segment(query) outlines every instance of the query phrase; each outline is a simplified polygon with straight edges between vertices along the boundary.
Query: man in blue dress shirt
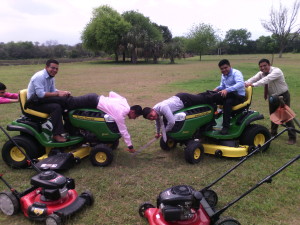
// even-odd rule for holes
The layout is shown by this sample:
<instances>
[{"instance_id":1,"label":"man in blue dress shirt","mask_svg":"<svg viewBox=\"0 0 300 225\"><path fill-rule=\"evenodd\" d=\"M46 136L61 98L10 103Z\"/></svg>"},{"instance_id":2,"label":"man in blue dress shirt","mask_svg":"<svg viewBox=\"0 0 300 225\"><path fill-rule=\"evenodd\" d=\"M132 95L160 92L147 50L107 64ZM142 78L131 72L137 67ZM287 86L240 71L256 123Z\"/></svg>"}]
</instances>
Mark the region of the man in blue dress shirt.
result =
<instances>
[{"instance_id":1,"label":"man in blue dress shirt","mask_svg":"<svg viewBox=\"0 0 300 225\"><path fill-rule=\"evenodd\" d=\"M223 105L223 127L220 133L223 135L227 135L230 127L230 119L231 115L232 107L245 101L245 91L243 75L240 71L235 69L230 66L230 62L226 59L222 59L218 65L221 71L222 75L220 85L213 90L220 93L219 98L215 99L217 104Z\"/></svg>"},{"instance_id":2,"label":"man in blue dress shirt","mask_svg":"<svg viewBox=\"0 0 300 225\"><path fill-rule=\"evenodd\" d=\"M55 84L55 78L54 78L58 71L59 67L59 62L53 59L49 59L46 63L45 69L38 72L33 75L29 83L27 93L27 99L35 98L37 100L32 102L30 106L31 109L50 114L53 127L53 140L57 142L64 142L67 140L61 135L65 132L62 120L62 114L64 109L60 103L56 103L55 99L65 98L65 97L70 95L70 91L63 91L56 89Z\"/></svg>"}]
</instances>

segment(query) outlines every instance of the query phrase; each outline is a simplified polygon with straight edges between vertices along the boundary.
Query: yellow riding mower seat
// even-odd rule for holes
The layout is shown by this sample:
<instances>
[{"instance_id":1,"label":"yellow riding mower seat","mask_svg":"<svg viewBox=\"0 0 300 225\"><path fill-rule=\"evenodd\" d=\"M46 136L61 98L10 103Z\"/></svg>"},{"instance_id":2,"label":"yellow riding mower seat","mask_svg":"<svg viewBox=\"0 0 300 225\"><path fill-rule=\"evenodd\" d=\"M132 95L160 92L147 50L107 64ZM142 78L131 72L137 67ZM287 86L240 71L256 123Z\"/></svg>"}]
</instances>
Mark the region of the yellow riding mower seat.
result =
<instances>
[{"instance_id":1,"label":"yellow riding mower seat","mask_svg":"<svg viewBox=\"0 0 300 225\"><path fill-rule=\"evenodd\" d=\"M248 110L251 104L252 99L253 89L251 86L249 86L245 88L245 100L244 102L239 104L232 107L232 114L235 114L244 110ZM218 105L218 108L222 109L223 107L223 105Z\"/></svg>"},{"instance_id":2,"label":"yellow riding mower seat","mask_svg":"<svg viewBox=\"0 0 300 225\"><path fill-rule=\"evenodd\" d=\"M22 113L30 118L37 119L47 119L49 116L49 114L41 112L27 108L25 110L25 104L27 100L27 89L22 89L24 90L20 90L19 95L19 99L22 112Z\"/></svg>"}]
</instances>

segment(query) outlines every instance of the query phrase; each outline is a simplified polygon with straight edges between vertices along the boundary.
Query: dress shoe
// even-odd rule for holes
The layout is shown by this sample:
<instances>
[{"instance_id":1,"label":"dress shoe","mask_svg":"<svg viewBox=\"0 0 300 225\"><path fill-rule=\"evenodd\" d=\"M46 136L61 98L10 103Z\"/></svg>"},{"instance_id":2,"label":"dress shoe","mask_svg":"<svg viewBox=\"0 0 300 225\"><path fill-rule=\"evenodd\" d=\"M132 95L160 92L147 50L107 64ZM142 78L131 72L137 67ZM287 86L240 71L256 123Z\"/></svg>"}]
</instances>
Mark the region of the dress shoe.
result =
<instances>
[{"instance_id":1,"label":"dress shoe","mask_svg":"<svg viewBox=\"0 0 300 225\"><path fill-rule=\"evenodd\" d=\"M221 135L227 135L229 130L229 128L225 127L224 126L220 132Z\"/></svg>"},{"instance_id":2,"label":"dress shoe","mask_svg":"<svg viewBox=\"0 0 300 225\"><path fill-rule=\"evenodd\" d=\"M60 135L55 135L54 137L53 135L53 140L56 142L65 142L68 140Z\"/></svg>"},{"instance_id":3,"label":"dress shoe","mask_svg":"<svg viewBox=\"0 0 300 225\"><path fill-rule=\"evenodd\" d=\"M287 142L288 145L294 145L296 143L296 139L289 138Z\"/></svg>"}]
</instances>

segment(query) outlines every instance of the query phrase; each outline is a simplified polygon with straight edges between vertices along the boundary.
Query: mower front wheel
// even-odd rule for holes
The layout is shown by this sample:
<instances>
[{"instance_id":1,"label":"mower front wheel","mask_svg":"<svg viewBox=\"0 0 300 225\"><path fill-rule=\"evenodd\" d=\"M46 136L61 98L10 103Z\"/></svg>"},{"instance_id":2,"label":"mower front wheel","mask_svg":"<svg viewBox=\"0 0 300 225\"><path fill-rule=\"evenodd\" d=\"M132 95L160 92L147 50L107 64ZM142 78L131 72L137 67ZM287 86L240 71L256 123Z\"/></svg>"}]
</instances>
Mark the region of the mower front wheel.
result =
<instances>
[{"instance_id":1,"label":"mower front wheel","mask_svg":"<svg viewBox=\"0 0 300 225\"><path fill-rule=\"evenodd\" d=\"M185 158L188 163L194 164L199 163L202 158L203 158L204 152L204 148L202 144L198 141L197 141L191 140L193 141L189 141L186 147L184 153L185 151Z\"/></svg>"},{"instance_id":2,"label":"mower front wheel","mask_svg":"<svg viewBox=\"0 0 300 225\"><path fill-rule=\"evenodd\" d=\"M103 167L107 166L112 163L113 158L112 149L107 146L103 144L98 144L100 145L97 145L92 149L90 153L90 157L89 157L92 164L92 165L96 166L100 166Z\"/></svg>"},{"instance_id":3,"label":"mower front wheel","mask_svg":"<svg viewBox=\"0 0 300 225\"><path fill-rule=\"evenodd\" d=\"M9 192L1 192L0 195L0 208L2 212L6 215L11 216L15 214L19 211L20 207L20 205L19 201L15 195L13 193Z\"/></svg>"},{"instance_id":4,"label":"mower front wheel","mask_svg":"<svg viewBox=\"0 0 300 225\"><path fill-rule=\"evenodd\" d=\"M231 217L224 217L222 218L221 218L214 223L214 225L241 225L237 220Z\"/></svg>"},{"instance_id":5,"label":"mower front wheel","mask_svg":"<svg viewBox=\"0 0 300 225\"><path fill-rule=\"evenodd\" d=\"M261 146L263 146L262 149L261 150L262 152L267 150L269 148L270 144L271 143L269 143L264 146L265 142L269 140L271 137L271 135L268 129L265 127L261 125L256 124L252 124L248 126L247 126L244 131L240 139L240 144L243 145L253 146L256 147L260 145Z\"/></svg>"},{"instance_id":6,"label":"mower front wheel","mask_svg":"<svg viewBox=\"0 0 300 225\"><path fill-rule=\"evenodd\" d=\"M170 138L167 138L167 139L166 143L163 139L163 137L161 137L160 142L160 146L162 150L169 151L172 149L174 149L176 147L177 143L176 141Z\"/></svg>"},{"instance_id":7,"label":"mower front wheel","mask_svg":"<svg viewBox=\"0 0 300 225\"><path fill-rule=\"evenodd\" d=\"M19 135L11 138L13 141L9 140L5 143L2 149L2 157L6 164L15 168L24 168L28 167L27 159L26 157L19 149L15 144L15 143L27 154L30 159L33 159L38 157L45 153L43 152L39 153L39 149L38 144L36 140L30 137L23 135Z\"/></svg>"},{"instance_id":8,"label":"mower front wheel","mask_svg":"<svg viewBox=\"0 0 300 225\"><path fill-rule=\"evenodd\" d=\"M86 200L86 204L89 206L93 205L94 201L94 199L93 195L90 191L86 191L82 193L81 196L82 197Z\"/></svg>"},{"instance_id":9,"label":"mower front wheel","mask_svg":"<svg viewBox=\"0 0 300 225\"><path fill-rule=\"evenodd\" d=\"M152 204L148 202L146 202L142 203L139 207L139 214L141 217L145 217L145 211L150 208L155 208Z\"/></svg>"},{"instance_id":10,"label":"mower front wheel","mask_svg":"<svg viewBox=\"0 0 300 225\"><path fill-rule=\"evenodd\" d=\"M203 193L204 196L209 205L213 208L217 205L218 200L218 196L216 192L212 190L208 189L209 190L205 190Z\"/></svg>"},{"instance_id":11,"label":"mower front wheel","mask_svg":"<svg viewBox=\"0 0 300 225\"><path fill-rule=\"evenodd\" d=\"M56 214L52 213L54 214L49 214L51 215L47 216L46 221L45 220L46 225L62 225L62 220L60 216Z\"/></svg>"}]
</instances>

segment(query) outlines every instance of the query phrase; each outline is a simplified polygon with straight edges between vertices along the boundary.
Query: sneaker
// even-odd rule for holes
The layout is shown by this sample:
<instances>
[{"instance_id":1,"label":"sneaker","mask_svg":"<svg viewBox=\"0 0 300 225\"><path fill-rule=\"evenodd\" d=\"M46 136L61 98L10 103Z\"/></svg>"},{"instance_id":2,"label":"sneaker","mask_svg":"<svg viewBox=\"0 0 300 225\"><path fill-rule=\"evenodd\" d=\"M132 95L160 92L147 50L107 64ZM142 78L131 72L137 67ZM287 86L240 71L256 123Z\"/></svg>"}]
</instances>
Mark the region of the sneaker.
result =
<instances>
[{"instance_id":1,"label":"sneaker","mask_svg":"<svg viewBox=\"0 0 300 225\"><path fill-rule=\"evenodd\" d=\"M221 131L220 132L221 135L227 135L228 134L229 128L223 127Z\"/></svg>"},{"instance_id":2,"label":"sneaker","mask_svg":"<svg viewBox=\"0 0 300 225\"><path fill-rule=\"evenodd\" d=\"M296 139L289 138L287 142L288 145L292 145L296 144Z\"/></svg>"}]
</instances>

